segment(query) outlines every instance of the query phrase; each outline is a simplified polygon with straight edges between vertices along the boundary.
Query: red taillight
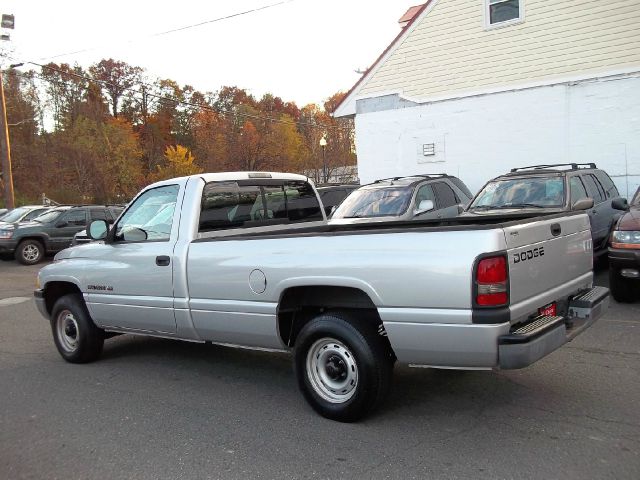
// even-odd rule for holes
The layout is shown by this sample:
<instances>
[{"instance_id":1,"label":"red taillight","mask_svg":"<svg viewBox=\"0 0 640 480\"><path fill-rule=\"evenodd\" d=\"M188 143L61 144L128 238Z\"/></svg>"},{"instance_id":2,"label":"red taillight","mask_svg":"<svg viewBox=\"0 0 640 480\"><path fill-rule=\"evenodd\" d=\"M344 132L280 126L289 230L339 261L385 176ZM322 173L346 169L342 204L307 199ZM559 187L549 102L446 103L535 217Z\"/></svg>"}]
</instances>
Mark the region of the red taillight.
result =
<instances>
[{"instance_id":1,"label":"red taillight","mask_svg":"<svg viewBox=\"0 0 640 480\"><path fill-rule=\"evenodd\" d=\"M476 271L476 303L480 306L501 306L508 304L507 283L507 268L506 257L502 256L484 258L479 261Z\"/></svg>"}]
</instances>

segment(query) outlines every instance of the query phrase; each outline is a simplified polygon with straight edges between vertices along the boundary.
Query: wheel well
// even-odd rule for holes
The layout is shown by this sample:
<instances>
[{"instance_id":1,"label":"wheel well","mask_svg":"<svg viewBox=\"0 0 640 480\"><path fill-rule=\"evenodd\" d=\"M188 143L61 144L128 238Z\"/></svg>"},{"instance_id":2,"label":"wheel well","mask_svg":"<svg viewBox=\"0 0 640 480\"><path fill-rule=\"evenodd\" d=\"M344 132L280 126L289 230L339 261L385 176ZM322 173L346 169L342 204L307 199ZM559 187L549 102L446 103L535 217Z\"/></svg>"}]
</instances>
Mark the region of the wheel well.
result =
<instances>
[{"instance_id":1,"label":"wheel well","mask_svg":"<svg viewBox=\"0 0 640 480\"><path fill-rule=\"evenodd\" d=\"M44 238L35 236L27 236L20 239L18 242L18 246L21 242L28 240L33 240L37 241L42 244L43 247L46 251L47 246L45 241Z\"/></svg>"},{"instance_id":2,"label":"wheel well","mask_svg":"<svg viewBox=\"0 0 640 480\"><path fill-rule=\"evenodd\" d=\"M76 293L80 294L82 293L78 287L74 284L69 282L48 282L44 289L44 296L46 308L49 313L51 313L55 302L64 295Z\"/></svg>"},{"instance_id":3,"label":"wheel well","mask_svg":"<svg viewBox=\"0 0 640 480\"><path fill-rule=\"evenodd\" d=\"M351 312L361 318L365 318L372 323L372 326L379 327L382 323L375 305L366 293L356 288L327 286L307 286L303 287L293 287L284 291L279 302L277 318L278 324L278 331L283 344L292 347L295 343L298 334L304 325L318 315L328 310L337 310Z\"/></svg>"}]
</instances>

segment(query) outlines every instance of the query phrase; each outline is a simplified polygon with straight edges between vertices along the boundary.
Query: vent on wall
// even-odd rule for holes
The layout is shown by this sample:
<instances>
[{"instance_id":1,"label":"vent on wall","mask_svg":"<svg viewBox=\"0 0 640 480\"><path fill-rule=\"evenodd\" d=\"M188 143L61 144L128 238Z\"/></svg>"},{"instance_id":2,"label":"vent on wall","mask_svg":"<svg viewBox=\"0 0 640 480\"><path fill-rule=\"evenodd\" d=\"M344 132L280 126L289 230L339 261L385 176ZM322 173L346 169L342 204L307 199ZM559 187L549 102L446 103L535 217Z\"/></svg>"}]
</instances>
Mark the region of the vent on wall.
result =
<instances>
[{"instance_id":1,"label":"vent on wall","mask_svg":"<svg viewBox=\"0 0 640 480\"><path fill-rule=\"evenodd\" d=\"M430 143L428 144L423 144L422 149L424 157L425 156L435 156L435 143Z\"/></svg>"}]
</instances>

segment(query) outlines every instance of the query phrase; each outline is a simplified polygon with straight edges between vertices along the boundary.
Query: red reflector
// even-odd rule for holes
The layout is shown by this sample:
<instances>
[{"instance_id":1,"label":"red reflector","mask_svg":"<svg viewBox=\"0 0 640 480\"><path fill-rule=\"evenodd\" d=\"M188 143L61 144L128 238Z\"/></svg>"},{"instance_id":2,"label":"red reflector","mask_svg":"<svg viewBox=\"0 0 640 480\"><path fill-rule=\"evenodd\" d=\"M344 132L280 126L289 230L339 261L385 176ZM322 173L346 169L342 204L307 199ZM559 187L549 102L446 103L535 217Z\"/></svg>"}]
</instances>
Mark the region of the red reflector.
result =
<instances>
[{"instance_id":1,"label":"red reflector","mask_svg":"<svg viewBox=\"0 0 640 480\"><path fill-rule=\"evenodd\" d=\"M507 278L506 258L503 256L487 258L481 260L478 265L476 280L480 283L494 283L505 282Z\"/></svg>"},{"instance_id":2,"label":"red reflector","mask_svg":"<svg viewBox=\"0 0 640 480\"><path fill-rule=\"evenodd\" d=\"M502 305L507 303L507 294L505 291L504 293L486 294L481 294L477 296L476 300L477 304L483 306L487 306Z\"/></svg>"}]
</instances>

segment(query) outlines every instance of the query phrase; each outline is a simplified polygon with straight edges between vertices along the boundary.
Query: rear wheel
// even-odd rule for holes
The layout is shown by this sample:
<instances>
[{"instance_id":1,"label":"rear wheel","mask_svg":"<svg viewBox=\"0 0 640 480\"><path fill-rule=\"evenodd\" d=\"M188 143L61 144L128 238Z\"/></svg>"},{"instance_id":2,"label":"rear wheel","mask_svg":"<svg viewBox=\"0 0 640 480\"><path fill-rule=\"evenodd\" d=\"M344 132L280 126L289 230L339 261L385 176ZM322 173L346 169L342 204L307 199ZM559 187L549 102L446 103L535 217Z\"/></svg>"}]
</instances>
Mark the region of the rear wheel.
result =
<instances>
[{"instance_id":1,"label":"rear wheel","mask_svg":"<svg viewBox=\"0 0 640 480\"><path fill-rule=\"evenodd\" d=\"M633 280L627 279L621 276L619 269L611 267L609 270L609 284L611 293L616 302L627 303L633 302L638 297L635 295L637 286Z\"/></svg>"},{"instance_id":2,"label":"rear wheel","mask_svg":"<svg viewBox=\"0 0 640 480\"><path fill-rule=\"evenodd\" d=\"M303 327L297 339L294 353L295 371L299 386L306 399L313 408L324 417L345 422L358 420L376 408L384 398L389 388L393 366L393 356L386 339L378 335L373 324L357 320L346 314L340 313L326 313L318 316Z\"/></svg>"},{"instance_id":3,"label":"rear wheel","mask_svg":"<svg viewBox=\"0 0 640 480\"><path fill-rule=\"evenodd\" d=\"M51 321L52 332L55 344L61 356L70 363L86 363L97 359L101 354L105 337L104 332L95 325L91 319L85 304L80 294L70 294L62 297L56 302L52 310Z\"/></svg>"},{"instance_id":4,"label":"rear wheel","mask_svg":"<svg viewBox=\"0 0 640 480\"><path fill-rule=\"evenodd\" d=\"M21 241L15 250L15 257L17 261L25 265L33 265L39 263L45 254L45 250L43 245L40 241L31 239Z\"/></svg>"}]
</instances>

